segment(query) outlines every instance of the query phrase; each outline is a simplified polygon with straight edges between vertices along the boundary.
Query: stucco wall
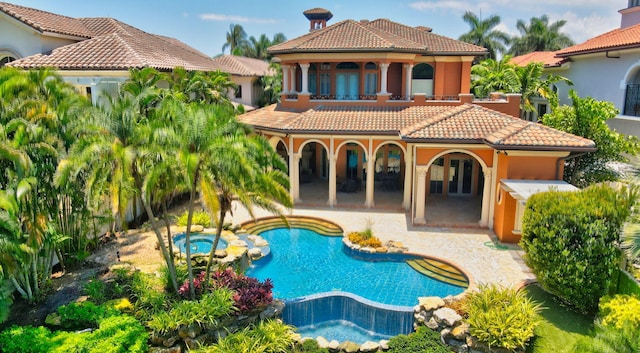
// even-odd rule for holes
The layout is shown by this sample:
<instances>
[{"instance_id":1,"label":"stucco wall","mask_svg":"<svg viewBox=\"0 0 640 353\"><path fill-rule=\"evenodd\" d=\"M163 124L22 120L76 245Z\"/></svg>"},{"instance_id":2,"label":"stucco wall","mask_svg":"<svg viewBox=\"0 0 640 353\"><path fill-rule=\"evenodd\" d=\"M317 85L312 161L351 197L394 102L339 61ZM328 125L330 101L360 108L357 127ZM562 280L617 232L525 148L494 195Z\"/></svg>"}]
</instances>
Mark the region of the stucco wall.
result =
<instances>
[{"instance_id":1,"label":"stucco wall","mask_svg":"<svg viewBox=\"0 0 640 353\"><path fill-rule=\"evenodd\" d=\"M34 31L30 30L27 26L19 25L16 21L11 19L6 15L2 13L0 16L0 33L4 34L0 38L0 50L4 49L8 49L18 55L20 58L34 54L41 53L41 45L39 35Z\"/></svg>"}]
</instances>

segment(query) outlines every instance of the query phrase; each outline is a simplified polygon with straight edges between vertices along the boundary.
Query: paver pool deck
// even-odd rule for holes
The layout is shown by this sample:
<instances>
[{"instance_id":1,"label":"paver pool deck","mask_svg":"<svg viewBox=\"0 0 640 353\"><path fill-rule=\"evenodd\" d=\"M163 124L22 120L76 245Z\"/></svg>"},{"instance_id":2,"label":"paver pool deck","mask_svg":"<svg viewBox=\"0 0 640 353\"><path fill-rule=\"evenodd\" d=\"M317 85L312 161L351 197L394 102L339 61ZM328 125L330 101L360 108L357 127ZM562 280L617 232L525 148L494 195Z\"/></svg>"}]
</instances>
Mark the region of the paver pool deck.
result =
<instances>
[{"instance_id":1,"label":"paver pool deck","mask_svg":"<svg viewBox=\"0 0 640 353\"><path fill-rule=\"evenodd\" d=\"M432 257L448 261L462 270L470 277L470 290L482 283L496 283L505 286L519 286L536 279L530 269L524 264L522 250L515 244L497 243L497 239L490 229L439 228L415 227L409 222L406 213L344 209L295 208L287 214L317 217L331 221L342 227L345 233L364 230L368 221L372 222L371 227L373 232L383 243L390 240L402 242L408 248L410 253ZM233 222L237 224L252 219L242 207L236 207L234 211ZM256 218L271 216L271 214L255 209Z\"/></svg>"}]
</instances>

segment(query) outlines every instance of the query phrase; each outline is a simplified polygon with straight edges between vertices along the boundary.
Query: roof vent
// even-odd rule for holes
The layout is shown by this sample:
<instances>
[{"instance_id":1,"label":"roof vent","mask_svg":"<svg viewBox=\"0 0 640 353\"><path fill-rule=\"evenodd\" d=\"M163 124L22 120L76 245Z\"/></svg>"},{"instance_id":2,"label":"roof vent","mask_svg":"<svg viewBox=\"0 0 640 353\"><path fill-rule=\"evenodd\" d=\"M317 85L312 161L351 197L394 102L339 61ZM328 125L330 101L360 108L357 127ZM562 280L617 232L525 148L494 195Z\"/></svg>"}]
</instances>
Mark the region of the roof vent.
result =
<instances>
[{"instance_id":1,"label":"roof vent","mask_svg":"<svg viewBox=\"0 0 640 353\"><path fill-rule=\"evenodd\" d=\"M366 24L365 25L369 23L369 20L367 19L364 19L360 20L361 25L362 24Z\"/></svg>"},{"instance_id":2,"label":"roof vent","mask_svg":"<svg viewBox=\"0 0 640 353\"><path fill-rule=\"evenodd\" d=\"M333 17L333 14L328 10L321 8L315 8L304 11L303 13L310 22L310 32L316 30L321 29L326 27L326 23Z\"/></svg>"}]
</instances>

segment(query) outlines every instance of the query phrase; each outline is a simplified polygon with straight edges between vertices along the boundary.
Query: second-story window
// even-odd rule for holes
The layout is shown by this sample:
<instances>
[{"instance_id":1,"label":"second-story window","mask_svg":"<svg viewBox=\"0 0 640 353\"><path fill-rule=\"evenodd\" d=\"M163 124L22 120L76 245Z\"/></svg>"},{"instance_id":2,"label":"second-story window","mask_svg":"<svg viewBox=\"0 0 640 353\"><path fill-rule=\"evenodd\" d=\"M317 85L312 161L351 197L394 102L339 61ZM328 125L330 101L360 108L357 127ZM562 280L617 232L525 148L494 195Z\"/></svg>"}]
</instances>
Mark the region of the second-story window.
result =
<instances>
[{"instance_id":1,"label":"second-story window","mask_svg":"<svg viewBox=\"0 0 640 353\"><path fill-rule=\"evenodd\" d=\"M433 80L434 76L433 67L430 65L425 63L421 63L414 66L412 73L412 94L420 93L429 96L433 96Z\"/></svg>"},{"instance_id":2,"label":"second-story window","mask_svg":"<svg viewBox=\"0 0 640 353\"><path fill-rule=\"evenodd\" d=\"M312 63L309 68L308 73L308 91L313 97L313 95L317 95L317 67L316 65Z\"/></svg>"},{"instance_id":3,"label":"second-story window","mask_svg":"<svg viewBox=\"0 0 640 353\"><path fill-rule=\"evenodd\" d=\"M354 100L358 99L360 90L359 87L360 82L359 65L353 62L341 62L336 67L337 71L336 76L336 99L349 100Z\"/></svg>"},{"instance_id":4,"label":"second-story window","mask_svg":"<svg viewBox=\"0 0 640 353\"><path fill-rule=\"evenodd\" d=\"M374 62L370 62L365 65L365 78L364 95L376 95L377 91L377 85L378 79L377 66Z\"/></svg>"}]
</instances>

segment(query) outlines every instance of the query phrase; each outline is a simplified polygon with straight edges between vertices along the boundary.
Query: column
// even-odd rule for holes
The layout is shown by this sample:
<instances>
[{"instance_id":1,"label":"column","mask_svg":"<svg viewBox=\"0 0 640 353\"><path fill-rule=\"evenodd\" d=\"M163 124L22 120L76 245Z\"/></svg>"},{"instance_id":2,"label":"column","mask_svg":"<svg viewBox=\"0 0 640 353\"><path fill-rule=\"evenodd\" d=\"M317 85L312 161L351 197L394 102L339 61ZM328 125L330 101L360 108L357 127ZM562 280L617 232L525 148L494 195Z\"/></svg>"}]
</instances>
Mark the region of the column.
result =
<instances>
[{"instance_id":1,"label":"column","mask_svg":"<svg viewBox=\"0 0 640 353\"><path fill-rule=\"evenodd\" d=\"M300 197L299 186L299 164L301 157L301 153L292 153L292 164L290 169L291 171L290 179L291 189L291 195L293 199L294 203L298 203L302 201Z\"/></svg>"},{"instance_id":2,"label":"column","mask_svg":"<svg viewBox=\"0 0 640 353\"><path fill-rule=\"evenodd\" d=\"M373 142L371 138L369 138L369 142L367 159L366 172L366 185L365 189L366 191L366 195L365 206L369 208L373 207L375 205L374 198L374 191L375 163L375 159L373 149Z\"/></svg>"},{"instance_id":3,"label":"column","mask_svg":"<svg viewBox=\"0 0 640 353\"><path fill-rule=\"evenodd\" d=\"M405 94L407 97L407 99L410 99L412 92L412 74L413 64L406 64L404 65L405 75Z\"/></svg>"},{"instance_id":4,"label":"column","mask_svg":"<svg viewBox=\"0 0 640 353\"><path fill-rule=\"evenodd\" d=\"M308 94L308 70L310 66L310 64L306 63L308 64L300 64L300 65L302 72L302 87L300 93L303 94Z\"/></svg>"},{"instance_id":5,"label":"column","mask_svg":"<svg viewBox=\"0 0 640 353\"><path fill-rule=\"evenodd\" d=\"M407 146L407 151L406 151L404 160L405 164L404 190L403 201L403 208L406 210L410 210L411 202L412 178L412 171L414 170L413 165L413 150L412 146Z\"/></svg>"},{"instance_id":6,"label":"column","mask_svg":"<svg viewBox=\"0 0 640 353\"><path fill-rule=\"evenodd\" d=\"M337 156L335 156L334 147L334 141L333 136L330 140L329 153L328 152L329 166L329 193L328 206L332 207L337 204L336 187L336 162Z\"/></svg>"},{"instance_id":7,"label":"column","mask_svg":"<svg viewBox=\"0 0 640 353\"><path fill-rule=\"evenodd\" d=\"M290 89L289 80L289 65L282 65L283 78L283 82L282 93L287 94L288 94Z\"/></svg>"},{"instance_id":8,"label":"column","mask_svg":"<svg viewBox=\"0 0 640 353\"><path fill-rule=\"evenodd\" d=\"M489 216L490 202L492 192L491 191L491 184L492 168L487 167L483 171L484 177L482 207L481 214L481 218L478 224L482 227L487 227L489 223L488 220Z\"/></svg>"},{"instance_id":9,"label":"column","mask_svg":"<svg viewBox=\"0 0 640 353\"><path fill-rule=\"evenodd\" d=\"M296 83L295 85L296 79L296 66L294 65L290 65L289 68L290 71L289 76L290 76L289 81L290 84L289 89L289 93L296 93Z\"/></svg>"},{"instance_id":10,"label":"column","mask_svg":"<svg viewBox=\"0 0 640 353\"><path fill-rule=\"evenodd\" d=\"M380 64L381 74L381 89L379 93L380 94L384 95L389 94L387 91L387 79L389 64L387 63L382 63Z\"/></svg>"},{"instance_id":11,"label":"column","mask_svg":"<svg viewBox=\"0 0 640 353\"><path fill-rule=\"evenodd\" d=\"M428 166L417 166L416 169L417 186L416 191L416 209L415 216L413 222L415 224L425 224L426 222L425 214L426 192L426 177L428 170Z\"/></svg>"}]
</instances>

